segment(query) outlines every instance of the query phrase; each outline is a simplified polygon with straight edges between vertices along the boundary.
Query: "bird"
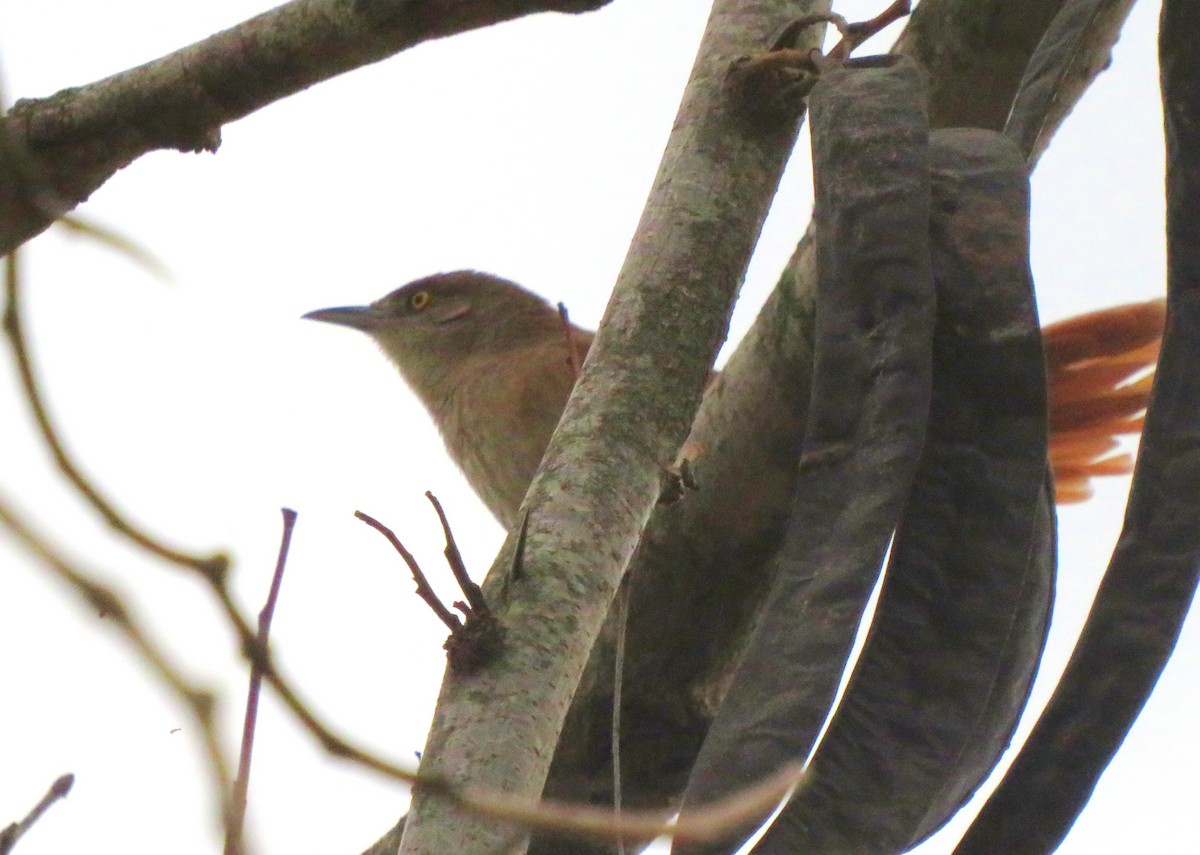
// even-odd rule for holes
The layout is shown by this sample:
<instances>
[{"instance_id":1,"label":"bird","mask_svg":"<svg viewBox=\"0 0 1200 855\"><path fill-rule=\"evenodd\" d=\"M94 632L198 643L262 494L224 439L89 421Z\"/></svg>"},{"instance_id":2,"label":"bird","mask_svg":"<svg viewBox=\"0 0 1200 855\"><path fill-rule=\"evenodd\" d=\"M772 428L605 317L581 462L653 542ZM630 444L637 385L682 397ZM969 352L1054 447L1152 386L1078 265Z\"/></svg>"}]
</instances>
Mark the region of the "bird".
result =
<instances>
[{"instance_id":1,"label":"bird","mask_svg":"<svg viewBox=\"0 0 1200 855\"><path fill-rule=\"evenodd\" d=\"M402 287L368 305L321 309L302 316L366 332L389 358L432 417L451 456L485 505L507 530L517 522L519 508L576 380L576 370L591 344L593 333L574 326L540 297L508 280L474 271L458 271L425 277Z\"/></svg>"},{"instance_id":2,"label":"bird","mask_svg":"<svg viewBox=\"0 0 1200 855\"><path fill-rule=\"evenodd\" d=\"M511 530L518 521L520 505L564 408L595 333L570 324L564 311L508 279L470 269L431 275L402 286L369 305L328 308L307 313L303 317L365 332L384 352L432 417L450 454L480 498L502 525ZM1165 320L1165 302L1153 300L1084 314L1043 328L1048 390L1049 452L1059 504L1082 502L1092 495L1094 478L1131 472L1133 456L1121 450L1120 436L1140 433Z\"/></svg>"}]
</instances>

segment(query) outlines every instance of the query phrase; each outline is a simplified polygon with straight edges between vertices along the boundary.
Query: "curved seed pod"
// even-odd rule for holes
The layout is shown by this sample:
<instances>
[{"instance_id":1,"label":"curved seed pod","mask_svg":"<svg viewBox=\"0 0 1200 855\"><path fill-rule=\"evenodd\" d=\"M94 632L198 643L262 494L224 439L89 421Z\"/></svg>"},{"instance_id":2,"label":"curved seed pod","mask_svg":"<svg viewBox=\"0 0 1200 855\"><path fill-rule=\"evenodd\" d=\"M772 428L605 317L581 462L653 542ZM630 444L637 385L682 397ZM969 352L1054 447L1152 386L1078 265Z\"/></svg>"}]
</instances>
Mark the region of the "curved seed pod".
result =
<instances>
[{"instance_id":1,"label":"curved seed pod","mask_svg":"<svg viewBox=\"0 0 1200 855\"><path fill-rule=\"evenodd\" d=\"M1077 102L1079 95L1111 60L1111 49L1135 0L1066 0L1051 22L1027 66L1005 127L1005 134L1015 141L1032 164L1041 156L1057 128Z\"/></svg>"},{"instance_id":2,"label":"curved seed pod","mask_svg":"<svg viewBox=\"0 0 1200 855\"><path fill-rule=\"evenodd\" d=\"M1048 474L1044 359L1029 266L1029 200L1027 171L1019 149L991 131L962 129L935 133L931 139L933 268L939 302L933 349L933 388L928 441L893 546L874 619L844 696L812 760L805 781L756 848L754 853L894 853L904 851L948 819L987 776L1006 746L1024 706L1043 647L1051 605L1054 564L1054 523Z\"/></svg>"},{"instance_id":3,"label":"curved seed pod","mask_svg":"<svg viewBox=\"0 0 1200 855\"><path fill-rule=\"evenodd\" d=\"M1200 32L1200 6L1188 0L1165 0L1161 20L1160 55L1167 149L1167 242L1168 274L1167 323L1123 529L1077 645L1053 695L1015 761L955 851L957 855L1003 852L1007 855L1041 855L1055 850L1083 809L1099 779L1142 708L1170 656L1200 580L1200 377L1195 368L1200 359L1200 58L1194 43Z\"/></svg>"},{"instance_id":4,"label":"curved seed pod","mask_svg":"<svg viewBox=\"0 0 1200 855\"><path fill-rule=\"evenodd\" d=\"M694 768L683 807L731 792L807 755L831 705L864 608L910 488L924 442L929 403L934 294L929 254L928 126L923 75L910 60L878 59L825 71L810 97L816 195L815 213L818 266L815 363L807 430L789 527L766 606ZM754 826L717 843L676 842L675 853L730 852Z\"/></svg>"}]
</instances>

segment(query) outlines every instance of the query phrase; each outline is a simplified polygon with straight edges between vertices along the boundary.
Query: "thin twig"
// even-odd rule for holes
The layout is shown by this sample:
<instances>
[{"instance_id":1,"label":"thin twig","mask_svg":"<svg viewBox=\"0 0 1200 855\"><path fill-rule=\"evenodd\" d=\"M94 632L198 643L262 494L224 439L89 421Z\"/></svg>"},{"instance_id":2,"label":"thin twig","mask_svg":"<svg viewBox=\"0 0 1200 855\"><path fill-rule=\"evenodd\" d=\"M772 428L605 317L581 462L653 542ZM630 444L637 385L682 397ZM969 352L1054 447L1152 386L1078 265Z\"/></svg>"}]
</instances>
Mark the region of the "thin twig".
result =
<instances>
[{"instance_id":1,"label":"thin twig","mask_svg":"<svg viewBox=\"0 0 1200 855\"><path fill-rule=\"evenodd\" d=\"M523 558L527 539L529 518L529 511L527 507L522 514L522 520L514 550L508 578L515 581L521 578L524 574Z\"/></svg>"},{"instance_id":2,"label":"thin twig","mask_svg":"<svg viewBox=\"0 0 1200 855\"><path fill-rule=\"evenodd\" d=\"M229 564L227 556L220 554L204 557L191 555L170 547L144 532L118 512L107 498L103 497L83 474L67 453L46 408L35 374L20 318L20 278L17 252L13 251L7 256L5 278L6 302L3 318L3 326L13 352L22 386L40 432L63 475L112 528L150 553L179 565L197 570L206 575L224 576Z\"/></svg>"},{"instance_id":3,"label":"thin twig","mask_svg":"<svg viewBox=\"0 0 1200 855\"><path fill-rule=\"evenodd\" d=\"M214 713L214 696L208 691L197 687L185 678L143 628L128 607L124 598L72 564L22 520L0 496L0 523L7 527L19 542L89 604L93 610L104 614L107 622L118 630L161 683L167 686L189 711L196 723L200 733L214 790L219 799L221 820L225 829L231 825L233 813L228 788L229 779L228 770L221 750Z\"/></svg>"},{"instance_id":4,"label":"thin twig","mask_svg":"<svg viewBox=\"0 0 1200 855\"><path fill-rule=\"evenodd\" d=\"M251 625L241 616L227 589L206 575L247 656L291 712L327 752L401 782L418 785L451 801L466 812L528 827L612 839L636 837L648 838L669 834L688 839L708 839L773 805L801 780L802 768L791 764L772 777L720 801L698 806L693 817L683 822L673 821L670 812L630 811L617 818L608 809L549 801L533 804L506 794L490 791L467 791L441 778L420 775L352 744L316 716L283 677ZM201 733L215 791L220 794L223 826L231 828L233 813L228 786L228 771L220 750L211 695L188 682L142 628L121 597L72 565L16 515L0 496L0 520L24 546L96 610L104 612L154 674L187 706Z\"/></svg>"},{"instance_id":5,"label":"thin twig","mask_svg":"<svg viewBox=\"0 0 1200 855\"><path fill-rule=\"evenodd\" d=\"M896 0L887 9L869 20L850 23L841 14L833 13L806 16L791 22L762 54L739 61L737 69L740 75L757 74L795 69L817 73L826 65L844 63L861 44L911 12L911 2L907 0ZM828 53L822 54L819 49L804 50L794 47L795 43L803 31L816 24L831 24L841 33L841 38Z\"/></svg>"},{"instance_id":6,"label":"thin twig","mask_svg":"<svg viewBox=\"0 0 1200 855\"><path fill-rule=\"evenodd\" d=\"M262 669L252 660L251 665L238 769L233 788L233 822L226 830L225 855L235 855L243 851L243 832L248 796L249 777L262 681ZM258 617L258 641L264 648L268 647L270 626L280 589L297 515L296 511L285 507L282 511L283 530L276 564L266 601Z\"/></svg>"},{"instance_id":7,"label":"thin twig","mask_svg":"<svg viewBox=\"0 0 1200 855\"><path fill-rule=\"evenodd\" d=\"M74 775L69 773L61 776L55 780L39 802L21 821L12 823L0 832L0 855L8 855L19 840L55 802L67 796L74 782Z\"/></svg>"},{"instance_id":8,"label":"thin twig","mask_svg":"<svg viewBox=\"0 0 1200 855\"><path fill-rule=\"evenodd\" d=\"M839 26L842 37L826 57L837 62L844 62L863 43L890 25L911 13L911 2L907 0L896 0L888 8L873 18L866 21L852 23L845 27Z\"/></svg>"},{"instance_id":9,"label":"thin twig","mask_svg":"<svg viewBox=\"0 0 1200 855\"><path fill-rule=\"evenodd\" d=\"M435 792L452 801L460 809L485 817L538 829L614 841L624 838L652 839L664 835L679 840L713 840L749 819L769 813L788 793L803 783L804 773L801 764L788 764L770 777L721 800L700 804L684 819L669 811L630 810L617 819L609 809L583 804L567 804L551 801L532 803L518 801L508 794L470 791L457 794L452 790L440 790L428 780L422 779L419 785L428 792Z\"/></svg>"},{"instance_id":10,"label":"thin twig","mask_svg":"<svg viewBox=\"0 0 1200 855\"><path fill-rule=\"evenodd\" d=\"M564 302L558 302L557 307L567 351L567 364L571 371L574 381L579 379L581 367L573 332L573 326L570 321L567 308Z\"/></svg>"},{"instance_id":11,"label":"thin twig","mask_svg":"<svg viewBox=\"0 0 1200 855\"><path fill-rule=\"evenodd\" d=\"M616 594L616 638L614 654L613 695L611 729L611 760L613 768L613 809L618 822L622 814L622 772L620 747L623 686L623 674L625 658L626 633L631 580L628 573ZM625 855L625 838L617 839L618 855Z\"/></svg>"},{"instance_id":12,"label":"thin twig","mask_svg":"<svg viewBox=\"0 0 1200 855\"><path fill-rule=\"evenodd\" d=\"M141 245L135 240L112 227L95 222L87 218L73 214L63 216L56 220L56 224L71 233L81 235L115 251L134 263L160 282L171 283L174 277L167 265L147 248Z\"/></svg>"},{"instance_id":13,"label":"thin twig","mask_svg":"<svg viewBox=\"0 0 1200 855\"><path fill-rule=\"evenodd\" d=\"M415 582L417 595L426 602L440 620L453 632L462 625L461 620L440 601L414 557L404 546L392 530L381 522L363 512L356 510L354 516L383 534L402 558L409 568Z\"/></svg>"},{"instance_id":14,"label":"thin twig","mask_svg":"<svg viewBox=\"0 0 1200 855\"><path fill-rule=\"evenodd\" d=\"M458 548L446 515L439 501L432 492L428 491L424 494L433 506L439 518L446 541L444 556L460 588L466 597L471 611L477 613L487 612L488 608L481 589L470 577Z\"/></svg>"},{"instance_id":15,"label":"thin twig","mask_svg":"<svg viewBox=\"0 0 1200 855\"><path fill-rule=\"evenodd\" d=\"M432 493L427 491L426 495L438 515L446 542L444 556L460 588L466 597L466 601L454 601L452 605L462 613L464 621L462 628L454 630L444 644L451 669L462 674L472 674L495 659L504 646L504 629L496 614L490 608L479 585L472 581L456 543L450 524L440 503Z\"/></svg>"}]
</instances>

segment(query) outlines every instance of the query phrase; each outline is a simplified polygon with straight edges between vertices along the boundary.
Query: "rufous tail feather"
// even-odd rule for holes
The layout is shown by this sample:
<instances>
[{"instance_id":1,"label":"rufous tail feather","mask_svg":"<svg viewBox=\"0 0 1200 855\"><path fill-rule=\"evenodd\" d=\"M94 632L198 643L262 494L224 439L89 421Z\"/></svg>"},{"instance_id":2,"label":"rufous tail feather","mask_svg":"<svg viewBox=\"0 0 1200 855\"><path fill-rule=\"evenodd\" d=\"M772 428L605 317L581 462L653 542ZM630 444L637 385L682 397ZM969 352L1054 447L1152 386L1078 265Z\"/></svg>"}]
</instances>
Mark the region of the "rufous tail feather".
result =
<instances>
[{"instance_id":1,"label":"rufous tail feather","mask_svg":"<svg viewBox=\"0 0 1200 855\"><path fill-rule=\"evenodd\" d=\"M1057 503L1061 504L1085 501L1093 494L1091 478L1128 474L1133 468L1133 456L1120 450L1119 436L1141 433L1165 321L1165 303L1162 299L1089 313L1046 326L1043 330L1046 355L1050 429L1049 454L1055 477Z\"/></svg>"}]
</instances>

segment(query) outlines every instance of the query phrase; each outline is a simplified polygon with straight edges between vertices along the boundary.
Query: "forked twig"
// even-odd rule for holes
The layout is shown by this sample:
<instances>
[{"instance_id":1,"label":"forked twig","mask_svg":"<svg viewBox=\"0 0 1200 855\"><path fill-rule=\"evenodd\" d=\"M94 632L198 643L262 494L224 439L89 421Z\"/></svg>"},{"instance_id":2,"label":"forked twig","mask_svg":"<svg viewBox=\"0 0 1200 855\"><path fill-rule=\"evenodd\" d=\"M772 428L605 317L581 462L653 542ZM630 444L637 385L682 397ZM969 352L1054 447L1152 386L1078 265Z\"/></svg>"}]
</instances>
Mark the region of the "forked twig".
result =
<instances>
[{"instance_id":1,"label":"forked twig","mask_svg":"<svg viewBox=\"0 0 1200 855\"><path fill-rule=\"evenodd\" d=\"M407 565L416 584L416 594L426 602L434 613L452 632L461 627L462 621L440 601L413 555L405 547L392 530L380 521L361 511L355 511L354 516L364 522L384 535Z\"/></svg>"},{"instance_id":2,"label":"forked twig","mask_svg":"<svg viewBox=\"0 0 1200 855\"><path fill-rule=\"evenodd\" d=\"M432 504L439 518L446 541L444 556L466 600L452 603L464 616L461 620L443 604L432 589L415 559L390 528L360 511L355 511L355 516L382 533L386 537L408 566L417 584L417 593L451 631L444 645L451 669L463 673L472 673L494 658L500 650L503 639L503 630L498 620L489 608L480 587L470 579L447 518L439 502L432 493L426 492L426 496Z\"/></svg>"},{"instance_id":3,"label":"forked twig","mask_svg":"<svg viewBox=\"0 0 1200 855\"><path fill-rule=\"evenodd\" d=\"M191 714L199 729L215 793L219 794L222 824L228 828L232 820L232 809L228 789L228 770L222 753L214 715L214 698L210 692L191 683L170 660L165 652L156 644L121 596L111 589L95 580L96 575L79 569L64 557L18 515L4 500L0 497L0 521L13 535L18 542L72 589L94 610L105 615L106 622L117 629L161 683L167 687Z\"/></svg>"},{"instance_id":4,"label":"forked twig","mask_svg":"<svg viewBox=\"0 0 1200 855\"><path fill-rule=\"evenodd\" d=\"M739 59L732 70L739 79L786 72L801 72L816 75L827 65L844 63L859 46L891 24L911 13L911 0L896 0L888 8L873 18L859 22L848 22L844 16L833 12L802 17L789 23L766 51L758 55ZM826 55L816 48L806 50L795 47L797 40L805 30L817 24L833 24L842 37ZM812 81L799 92L806 95Z\"/></svg>"},{"instance_id":5,"label":"forked twig","mask_svg":"<svg viewBox=\"0 0 1200 855\"><path fill-rule=\"evenodd\" d=\"M239 637L247 657L261 669L263 680L274 688L285 705L329 754L352 761L394 780L417 785L450 800L471 813L533 828L605 838L650 838L666 834L692 839L708 839L769 808L801 781L801 766L790 765L772 777L719 801L697 806L693 816L683 821L674 820L668 811L626 811L618 818L608 809L548 801L534 804L507 794L490 791L467 791L444 779L420 775L358 747L336 733L313 713L279 672L268 651L234 605L225 587L213 587ZM72 565L19 518L0 497L0 522L29 550L93 608L104 612L151 670L189 708L201 732L215 791L222 795L222 819L228 829L233 814L227 788L228 776L216 732L211 695L188 682L152 641L118 595Z\"/></svg>"}]
</instances>

